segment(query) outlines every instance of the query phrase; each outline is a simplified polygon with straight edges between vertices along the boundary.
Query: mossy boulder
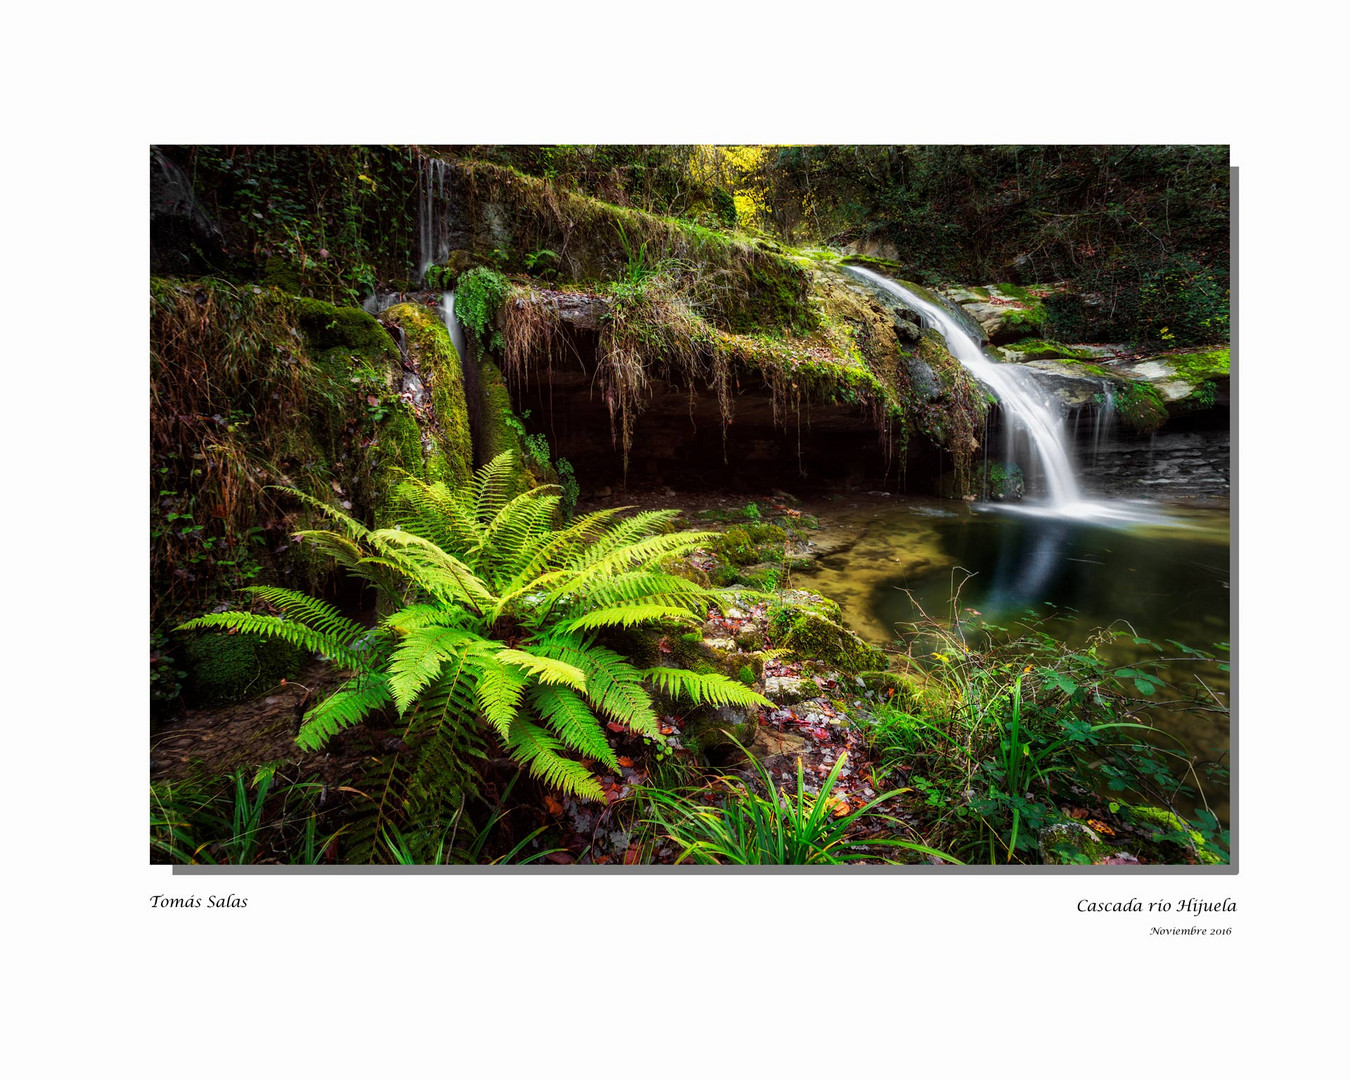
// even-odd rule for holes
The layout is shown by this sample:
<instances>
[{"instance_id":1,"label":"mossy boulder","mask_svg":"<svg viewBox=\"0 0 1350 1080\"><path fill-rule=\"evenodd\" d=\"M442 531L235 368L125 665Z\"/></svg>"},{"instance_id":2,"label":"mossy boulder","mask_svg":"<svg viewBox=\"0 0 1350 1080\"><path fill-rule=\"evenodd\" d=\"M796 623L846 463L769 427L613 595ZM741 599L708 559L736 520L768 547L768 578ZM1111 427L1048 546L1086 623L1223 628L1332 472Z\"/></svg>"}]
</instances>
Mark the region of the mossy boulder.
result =
<instances>
[{"instance_id":1,"label":"mossy boulder","mask_svg":"<svg viewBox=\"0 0 1350 1080\"><path fill-rule=\"evenodd\" d=\"M777 563L781 558L786 537L785 531L778 526L752 521L743 526L734 526L726 530L715 543L714 550L735 566L744 567L767 561Z\"/></svg>"},{"instance_id":2,"label":"mossy boulder","mask_svg":"<svg viewBox=\"0 0 1350 1080\"><path fill-rule=\"evenodd\" d=\"M740 756L736 744L747 747L754 739L759 726L756 716L730 706L715 708L702 708L686 718L683 740L701 756L715 763L724 763Z\"/></svg>"},{"instance_id":3,"label":"mossy boulder","mask_svg":"<svg viewBox=\"0 0 1350 1080\"><path fill-rule=\"evenodd\" d=\"M273 688L284 678L296 677L309 655L300 648L279 639L266 639L245 634L206 634L191 639L184 648L185 665L188 673L184 696L190 705L208 708L236 704Z\"/></svg>"},{"instance_id":4,"label":"mossy boulder","mask_svg":"<svg viewBox=\"0 0 1350 1080\"><path fill-rule=\"evenodd\" d=\"M837 605L828 601L814 608L783 605L776 608L769 614L769 635L775 646L786 650L798 659L820 661L849 674L886 669L888 660L882 651L866 643L841 623ZM834 610L831 614L819 610L826 605Z\"/></svg>"}]
</instances>

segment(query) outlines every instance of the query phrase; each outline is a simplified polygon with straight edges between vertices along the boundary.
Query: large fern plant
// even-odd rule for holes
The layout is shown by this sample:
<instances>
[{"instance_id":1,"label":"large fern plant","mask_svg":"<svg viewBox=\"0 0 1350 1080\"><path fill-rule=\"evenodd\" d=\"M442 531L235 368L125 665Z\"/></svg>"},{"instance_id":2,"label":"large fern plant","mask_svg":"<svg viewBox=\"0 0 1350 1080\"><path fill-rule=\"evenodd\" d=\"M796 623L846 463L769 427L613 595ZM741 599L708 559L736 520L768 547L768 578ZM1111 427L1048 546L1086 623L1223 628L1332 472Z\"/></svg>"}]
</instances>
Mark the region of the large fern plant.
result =
<instances>
[{"instance_id":1,"label":"large fern plant","mask_svg":"<svg viewBox=\"0 0 1350 1080\"><path fill-rule=\"evenodd\" d=\"M602 800L602 789L587 762L618 769L604 726L613 722L652 739L661 738L651 690L694 703L767 707L769 701L726 676L662 667L644 669L598 640L606 631L695 622L715 593L660 568L664 559L688 552L713 534L666 531L676 511L643 511L622 518L623 508L600 510L555 528L561 495L550 485L515 495L516 460L508 451L483 467L462 491L407 478L398 488L402 527L372 530L317 500L295 493L329 518L334 528L301 533L302 538L382 589L395 609L370 630L320 600L280 587L254 587L247 591L280 614L237 611L209 614L184 624L180 630L216 627L281 638L317 652L351 672L347 681L305 715L296 741L305 750L317 749L338 732L379 711L393 710L404 720L404 740L426 745L432 760L476 752L490 730L514 760L547 785L579 797Z\"/></svg>"}]
</instances>

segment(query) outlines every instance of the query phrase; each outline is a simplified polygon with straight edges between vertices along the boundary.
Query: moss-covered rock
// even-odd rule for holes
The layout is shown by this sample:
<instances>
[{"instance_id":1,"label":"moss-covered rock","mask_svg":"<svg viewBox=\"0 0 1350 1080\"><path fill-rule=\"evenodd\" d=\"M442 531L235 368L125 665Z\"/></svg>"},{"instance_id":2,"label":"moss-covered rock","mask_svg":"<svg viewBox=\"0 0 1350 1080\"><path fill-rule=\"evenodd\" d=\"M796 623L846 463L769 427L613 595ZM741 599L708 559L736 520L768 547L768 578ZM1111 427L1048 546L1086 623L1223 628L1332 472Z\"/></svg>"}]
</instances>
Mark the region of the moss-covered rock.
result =
<instances>
[{"instance_id":1,"label":"moss-covered rock","mask_svg":"<svg viewBox=\"0 0 1350 1080\"><path fill-rule=\"evenodd\" d=\"M841 624L838 606L822 597L808 604L780 604L769 612L768 629L770 639L775 646L786 650L798 659L820 661L851 674L885 669L889 663L883 652L865 642Z\"/></svg>"},{"instance_id":2,"label":"moss-covered rock","mask_svg":"<svg viewBox=\"0 0 1350 1080\"><path fill-rule=\"evenodd\" d=\"M397 346L375 318L359 307L342 307L307 297L295 297L292 301L298 327L317 353L339 347L374 358L381 358L394 361L398 360Z\"/></svg>"},{"instance_id":3,"label":"moss-covered rock","mask_svg":"<svg viewBox=\"0 0 1350 1080\"><path fill-rule=\"evenodd\" d=\"M756 716L728 706L715 709L702 707L687 716L682 740L699 755L716 763L722 763L740 754L735 745L747 746L753 741L758 727Z\"/></svg>"},{"instance_id":4,"label":"moss-covered rock","mask_svg":"<svg viewBox=\"0 0 1350 1080\"><path fill-rule=\"evenodd\" d=\"M1123 426L1130 430L1145 434L1154 432L1164 424L1168 417L1167 405L1161 392L1152 383L1142 380L1116 382L1113 394L1114 406Z\"/></svg>"},{"instance_id":5,"label":"moss-covered rock","mask_svg":"<svg viewBox=\"0 0 1350 1080\"><path fill-rule=\"evenodd\" d=\"M381 318L404 331L407 362L429 395L431 408L422 408L421 413L431 447L425 458L425 478L431 481L444 481L452 486L466 482L472 474L474 457L468 409L460 358L439 315L431 309L417 303L404 303L386 310Z\"/></svg>"},{"instance_id":6,"label":"moss-covered rock","mask_svg":"<svg viewBox=\"0 0 1350 1080\"><path fill-rule=\"evenodd\" d=\"M199 707L214 707L235 704L267 691L277 685L281 679L296 676L308 658L304 650L279 639L269 639L243 634L206 634L191 639L183 649L188 675L184 696L189 704Z\"/></svg>"}]
</instances>

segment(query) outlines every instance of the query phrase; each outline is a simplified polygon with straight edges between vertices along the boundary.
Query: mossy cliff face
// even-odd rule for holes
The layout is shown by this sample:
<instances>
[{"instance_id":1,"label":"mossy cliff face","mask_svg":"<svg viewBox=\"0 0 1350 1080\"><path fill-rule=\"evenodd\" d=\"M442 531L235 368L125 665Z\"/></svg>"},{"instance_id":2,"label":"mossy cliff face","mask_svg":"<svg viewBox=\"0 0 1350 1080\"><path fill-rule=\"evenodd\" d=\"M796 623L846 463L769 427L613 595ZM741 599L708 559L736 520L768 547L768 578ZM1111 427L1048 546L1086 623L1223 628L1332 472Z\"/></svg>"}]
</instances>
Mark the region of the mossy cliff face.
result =
<instances>
[{"instance_id":1,"label":"mossy cliff face","mask_svg":"<svg viewBox=\"0 0 1350 1080\"><path fill-rule=\"evenodd\" d=\"M558 279L581 283L623 280L636 281L662 267L679 275L697 265L688 283L696 302L715 326L738 333L760 328L809 330L811 325L806 273L772 243L737 237L682 221L609 204L501 166L480 162L446 161L444 195L436 216L436 242L440 249L469 253L470 261L514 272L531 272L547 265Z\"/></svg>"},{"instance_id":2,"label":"mossy cliff face","mask_svg":"<svg viewBox=\"0 0 1350 1080\"><path fill-rule=\"evenodd\" d=\"M277 583L304 589L323 589L331 568L289 537L296 530L318 523L313 513L301 511L278 487L296 487L372 525L384 523L394 471L455 481L470 472L467 413L453 348L433 312L410 305L389 321L411 341L412 367L422 366L431 390L419 410L403 389L405 370L398 346L388 330L360 308L341 307L259 286L238 286L216 280L151 279L151 531L152 627L162 631L223 602L235 602L243 585Z\"/></svg>"},{"instance_id":3,"label":"mossy cliff face","mask_svg":"<svg viewBox=\"0 0 1350 1080\"><path fill-rule=\"evenodd\" d=\"M701 452L724 463L760 454L795 459L803 473L810 458L821 468L820 438L861 440L872 429L872 487L903 471L911 436L919 434L962 457L972 452L972 432L982 419L986 399L939 339L924 340L913 312L900 305L885 305L835 267L807 265L811 331L732 333L705 318L682 282L661 272L638 282L607 282L591 288L545 288L519 280L502 292L473 290L464 316L481 348L497 355L520 404L532 393L547 410L551 429L557 430L562 412L587 418L581 426L588 441L604 430L625 471L634 451L642 458L655 446L686 441L675 414L683 416L686 432L700 431ZM558 453L592 463L601 448L570 444L563 429ZM480 311L484 297L497 301L496 312ZM478 270L462 279L462 289L488 271ZM844 452L855 465L859 456L850 449ZM713 462L705 461L691 471L705 471ZM721 437L709 446L707 434Z\"/></svg>"}]
</instances>

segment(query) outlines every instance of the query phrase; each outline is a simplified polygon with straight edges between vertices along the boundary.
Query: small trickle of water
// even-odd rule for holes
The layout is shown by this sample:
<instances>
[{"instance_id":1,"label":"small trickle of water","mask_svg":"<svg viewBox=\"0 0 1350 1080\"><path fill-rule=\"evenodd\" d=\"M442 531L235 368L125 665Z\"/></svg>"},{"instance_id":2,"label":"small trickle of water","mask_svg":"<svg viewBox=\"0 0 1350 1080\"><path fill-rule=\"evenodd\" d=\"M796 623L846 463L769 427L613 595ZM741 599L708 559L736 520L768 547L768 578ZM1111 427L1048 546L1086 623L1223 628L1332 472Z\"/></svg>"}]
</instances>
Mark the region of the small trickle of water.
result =
<instances>
[{"instance_id":1,"label":"small trickle of water","mask_svg":"<svg viewBox=\"0 0 1350 1080\"><path fill-rule=\"evenodd\" d=\"M363 310L372 315L377 315L390 307L403 302L407 299L407 294L400 292L377 293L366 298L362 303Z\"/></svg>"},{"instance_id":2,"label":"small trickle of water","mask_svg":"<svg viewBox=\"0 0 1350 1080\"><path fill-rule=\"evenodd\" d=\"M466 343L463 329L455 316L454 307L454 291L448 291L443 294L439 312L459 356L462 361L465 355Z\"/></svg>"},{"instance_id":3,"label":"small trickle of water","mask_svg":"<svg viewBox=\"0 0 1350 1080\"><path fill-rule=\"evenodd\" d=\"M1095 411L1092 450L1094 467L1097 463L1103 439L1108 436L1113 425L1115 416L1113 392L1109 383L1102 382L1102 402Z\"/></svg>"}]
</instances>

